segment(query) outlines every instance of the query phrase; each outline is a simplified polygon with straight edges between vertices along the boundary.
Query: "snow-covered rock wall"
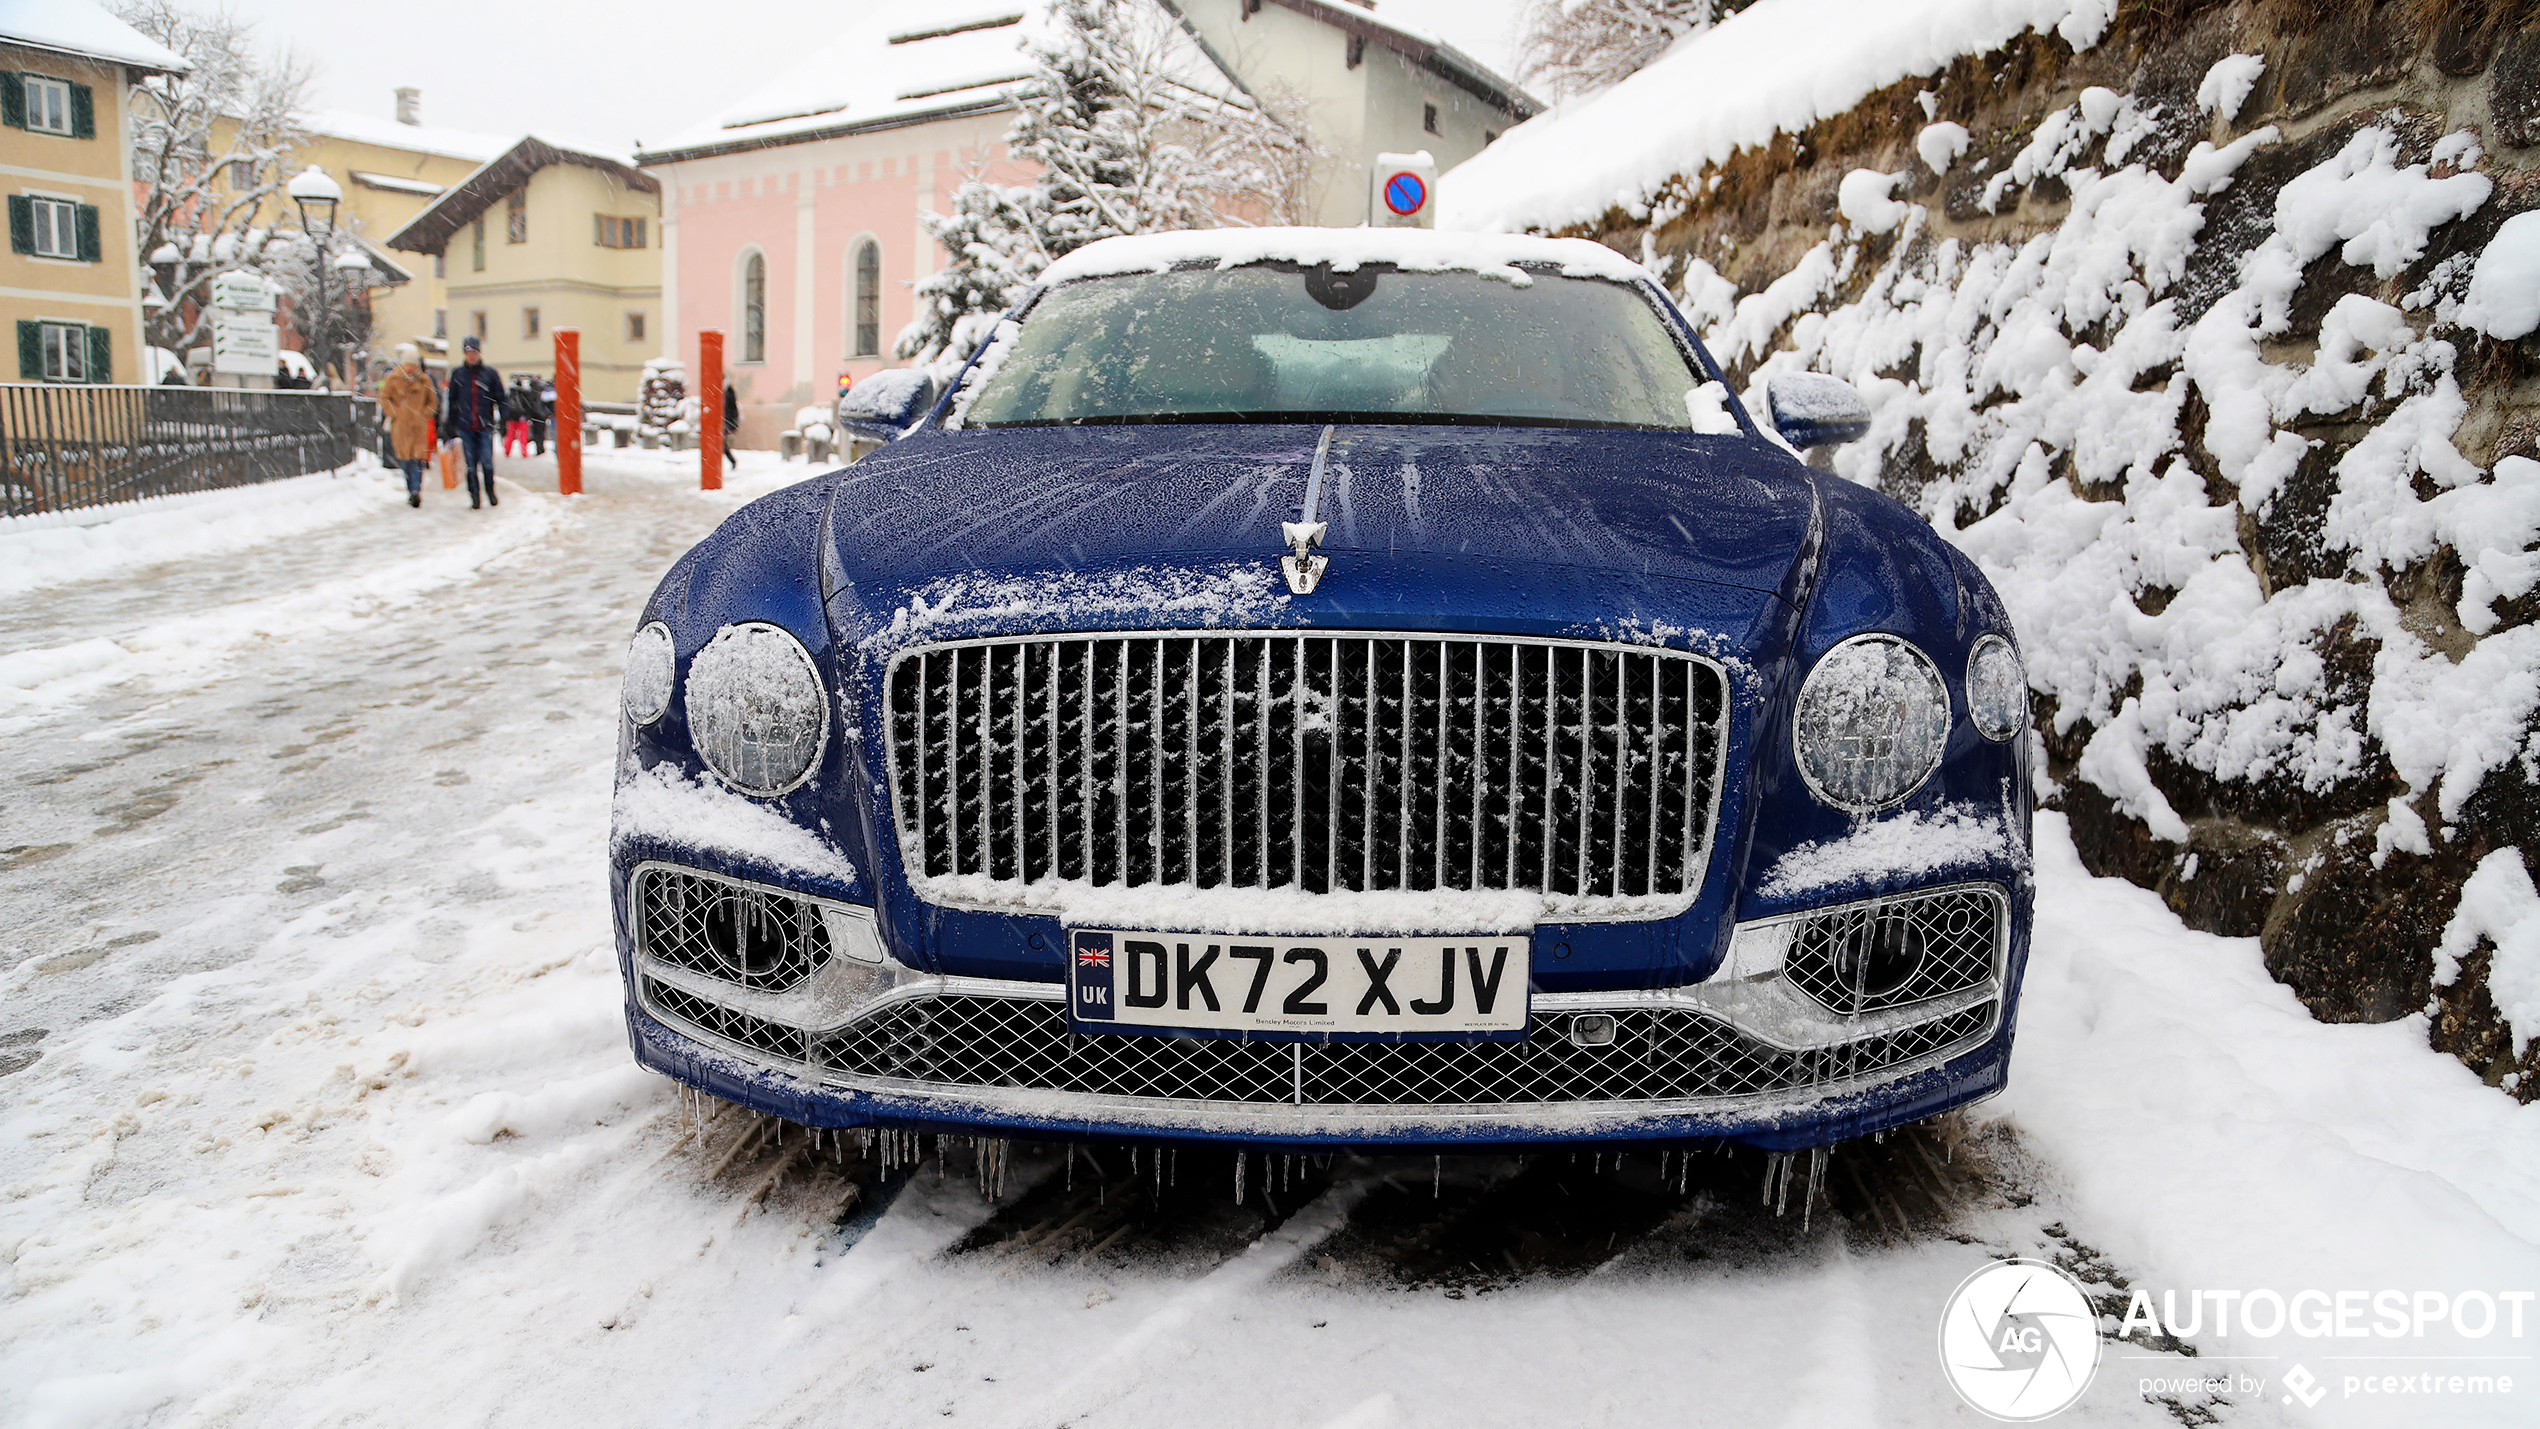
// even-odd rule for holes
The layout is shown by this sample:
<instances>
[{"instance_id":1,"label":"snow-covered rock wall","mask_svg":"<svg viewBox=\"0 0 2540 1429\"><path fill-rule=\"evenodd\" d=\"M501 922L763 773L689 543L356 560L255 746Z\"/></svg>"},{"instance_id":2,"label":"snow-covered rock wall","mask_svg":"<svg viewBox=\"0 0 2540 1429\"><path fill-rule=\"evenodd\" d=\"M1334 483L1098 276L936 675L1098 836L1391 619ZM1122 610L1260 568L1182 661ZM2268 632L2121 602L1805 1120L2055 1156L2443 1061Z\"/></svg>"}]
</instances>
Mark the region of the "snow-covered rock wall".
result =
<instances>
[{"instance_id":1,"label":"snow-covered rock wall","mask_svg":"<svg viewBox=\"0 0 2540 1429\"><path fill-rule=\"evenodd\" d=\"M2390 0L2332 8L2294 0L2049 7L2022 30L2005 3L1896 9L1978 17L1970 52L1732 143L1689 120L1644 123L1645 149L1693 144L1671 168L1663 151L1617 158L1593 188L1572 165L1535 202L1505 188L1512 156L1562 146L1562 124L1613 127L1635 87L1698 108L1703 51L1808 0L1766 0L1604 97L1517 130L1462 210L1474 223L1582 233L1641 256L1666 277L1741 383L1804 367L1855 380L1877 413L1871 437L1820 460L1917 508L1985 566L2016 614L2054 790L2092 867L2156 888L2195 927L2262 938L2269 965L2322 1018L2379 1021L2429 1013L2432 1039L2526 1099L2538 1093L2540 944L2494 924L2506 865L2540 854L2540 7L2527 0ZM1782 59L1799 90L1841 68L1802 47ZM1589 192L1614 195L1601 216L1580 211Z\"/></svg>"}]
</instances>

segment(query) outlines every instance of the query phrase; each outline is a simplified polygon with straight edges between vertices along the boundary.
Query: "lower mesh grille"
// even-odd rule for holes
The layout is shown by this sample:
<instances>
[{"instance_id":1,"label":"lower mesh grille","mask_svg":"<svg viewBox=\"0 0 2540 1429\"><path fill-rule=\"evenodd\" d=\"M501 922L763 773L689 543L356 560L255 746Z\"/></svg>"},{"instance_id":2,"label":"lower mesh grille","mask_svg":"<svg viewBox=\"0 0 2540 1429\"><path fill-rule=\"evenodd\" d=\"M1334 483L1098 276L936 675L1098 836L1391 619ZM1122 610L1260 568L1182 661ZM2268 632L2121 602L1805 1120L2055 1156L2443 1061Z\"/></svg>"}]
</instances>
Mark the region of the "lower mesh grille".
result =
<instances>
[{"instance_id":1,"label":"lower mesh grille","mask_svg":"<svg viewBox=\"0 0 2540 1429\"><path fill-rule=\"evenodd\" d=\"M1982 986L1993 977L2009 910L2000 891L1987 885L1945 889L1847 906L1802 920L1785 957L1785 973L1795 985L1830 1011L1846 1015L1902 1006Z\"/></svg>"},{"instance_id":2,"label":"lower mesh grille","mask_svg":"<svg viewBox=\"0 0 2540 1429\"><path fill-rule=\"evenodd\" d=\"M773 889L649 864L635 874L633 899L639 947L656 962L710 976L755 992L783 993L797 986L830 957L829 933L815 904Z\"/></svg>"},{"instance_id":3,"label":"lower mesh grille","mask_svg":"<svg viewBox=\"0 0 2540 1429\"><path fill-rule=\"evenodd\" d=\"M1572 1043L1566 1014L1540 1016L1523 1042L1307 1043L1069 1033L1062 1002L939 994L894 1004L841 1031L813 1036L731 1012L646 978L646 999L659 1014L746 1049L844 1076L889 1078L951 1087L1008 1088L1222 1103L1351 1106L1531 1105L1729 1098L1848 1082L1979 1038L1991 1028L1996 1006L1983 1002L1939 1019L1824 1050L1791 1052L1756 1042L1715 1017L1685 1009L1632 1007L1599 1010L1617 1023L1612 1045L1584 1047Z\"/></svg>"}]
</instances>

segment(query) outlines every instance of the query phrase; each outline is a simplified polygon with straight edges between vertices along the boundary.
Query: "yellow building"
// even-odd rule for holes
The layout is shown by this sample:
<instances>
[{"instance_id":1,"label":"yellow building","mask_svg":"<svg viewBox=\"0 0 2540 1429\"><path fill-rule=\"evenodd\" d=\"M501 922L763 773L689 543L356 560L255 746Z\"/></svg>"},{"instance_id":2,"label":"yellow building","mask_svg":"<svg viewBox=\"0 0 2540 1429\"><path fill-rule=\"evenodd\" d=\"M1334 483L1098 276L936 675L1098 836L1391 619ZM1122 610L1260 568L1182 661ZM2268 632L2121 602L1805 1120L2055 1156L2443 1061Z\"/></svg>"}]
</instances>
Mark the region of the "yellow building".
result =
<instances>
[{"instance_id":1,"label":"yellow building","mask_svg":"<svg viewBox=\"0 0 2540 1429\"><path fill-rule=\"evenodd\" d=\"M584 396L597 401L633 402L644 362L661 351L660 189L658 181L619 156L556 144L530 135L452 187L387 240L391 248L435 257L445 275L451 348L471 334L482 339L485 360L504 374L552 374L554 330L578 328Z\"/></svg>"},{"instance_id":2,"label":"yellow building","mask_svg":"<svg viewBox=\"0 0 2540 1429\"><path fill-rule=\"evenodd\" d=\"M0 381L131 384L144 380L141 275L133 248L135 226L124 108L128 86L141 75L185 72L185 60L86 0L51 0L0 10L0 187L7 191L10 249L0 260L0 328L15 336L16 359L0 364Z\"/></svg>"},{"instance_id":3,"label":"yellow building","mask_svg":"<svg viewBox=\"0 0 2540 1429\"><path fill-rule=\"evenodd\" d=\"M320 111L305 119L306 138L289 153L284 177L309 167L323 168L343 190L337 225L375 251L448 190L512 146L510 138L421 124L419 92L400 88L393 120L349 111ZM369 353L374 370L400 342L416 342L431 365L440 366L448 309L445 284L434 263L409 260L398 264L411 281L372 289ZM281 224L297 224L288 199L278 197ZM215 146L227 141L227 128L215 129Z\"/></svg>"}]
</instances>

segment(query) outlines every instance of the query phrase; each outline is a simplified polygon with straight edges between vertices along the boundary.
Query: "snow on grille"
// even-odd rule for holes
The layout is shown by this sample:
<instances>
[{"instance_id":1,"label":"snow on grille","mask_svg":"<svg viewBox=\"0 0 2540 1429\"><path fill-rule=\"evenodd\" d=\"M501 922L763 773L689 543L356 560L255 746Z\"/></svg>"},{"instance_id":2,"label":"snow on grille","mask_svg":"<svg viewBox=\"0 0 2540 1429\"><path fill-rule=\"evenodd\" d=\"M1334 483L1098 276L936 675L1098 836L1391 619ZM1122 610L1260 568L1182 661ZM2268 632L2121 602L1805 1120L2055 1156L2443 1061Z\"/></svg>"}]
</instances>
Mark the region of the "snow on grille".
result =
<instances>
[{"instance_id":1,"label":"snow on grille","mask_svg":"<svg viewBox=\"0 0 2540 1429\"><path fill-rule=\"evenodd\" d=\"M1112 887L1168 885L1326 892L1396 890L1528 890L1574 898L1628 900L1691 895L1703 876L1722 756L1726 679L1714 664L1682 653L1644 648L1447 636L1274 633L1048 637L941 645L903 653L890 669L891 760L902 842L913 880L962 878L1021 886L1049 879Z\"/></svg>"},{"instance_id":2,"label":"snow on grille","mask_svg":"<svg viewBox=\"0 0 2540 1429\"><path fill-rule=\"evenodd\" d=\"M1785 959L1785 976L1828 1010L1845 1015L1902 1006L1983 985L1994 977L2008 919L2003 894L1990 887L1965 887L1847 906L1803 921ZM1900 980L1880 976L1881 963L1892 958L1911 971Z\"/></svg>"},{"instance_id":3,"label":"snow on grille","mask_svg":"<svg viewBox=\"0 0 2540 1429\"><path fill-rule=\"evenodd\" d=\"M1962 1050L1991 1030L1996 1004L1983 1002L1936 1019L1829 1048L1790 1052L1753 1040L1717 1018L1688 1009L1626 1006L1596 1013L1616 1021L1613 1044L1583 1047L1571 1041L1570 1014L1540 1016L1521 1042L1278 1042L1069 1033L1063 1002L944 993L895 1002L840 1031L812 1036L723 1008L647 978L644 994L656 1015L765 1057L849 1077L877 1077L952 1087L1001 1088L1253 1105L1402 1106L1538 1105L1722 1098L1832 1088L1948 1050Z\"/></svg>"}]
</instances>

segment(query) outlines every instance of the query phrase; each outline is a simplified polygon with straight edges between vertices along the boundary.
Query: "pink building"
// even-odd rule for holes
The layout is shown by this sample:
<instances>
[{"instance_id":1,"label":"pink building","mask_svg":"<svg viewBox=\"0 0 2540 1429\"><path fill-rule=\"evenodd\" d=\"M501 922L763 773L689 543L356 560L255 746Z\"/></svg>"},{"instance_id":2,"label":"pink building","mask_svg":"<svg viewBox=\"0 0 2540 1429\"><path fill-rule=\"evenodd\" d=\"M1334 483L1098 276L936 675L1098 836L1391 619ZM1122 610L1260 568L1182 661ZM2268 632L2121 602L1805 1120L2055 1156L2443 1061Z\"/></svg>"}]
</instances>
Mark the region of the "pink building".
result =
<instances>
[{"instance_id":1,"label":"pink building","mask_svg":"<svg viewBox=\"0 0 2540 1429\"><path fill-rule=\"evenodd\" d=\"M801 406L828 403L842 374L858 378L892 365L894 339L913 316L912 284L946 262L920 217L949 211L952 193L970 177L1020 184L1032 175L1004 149L1013 114L1004 96L1027 71L1017 46L1037 20L1038 0L877 0L781 75L637 162L662 181L663 352L692 360L699 330L723 330L731 379L743 409L742 446L771 447ZM1443 170L1471 155L1539 107L1516 88L1434 37L1377 20L1369 7L1332 0L1151 0L1154 20L1186 36L1208 83L1269 96L1303 118L1332 162L1317 178L1316 216L1325 224L1363 221L1368 163L1377 151L1429 149Z\"/></svg>"}]
</instances>

